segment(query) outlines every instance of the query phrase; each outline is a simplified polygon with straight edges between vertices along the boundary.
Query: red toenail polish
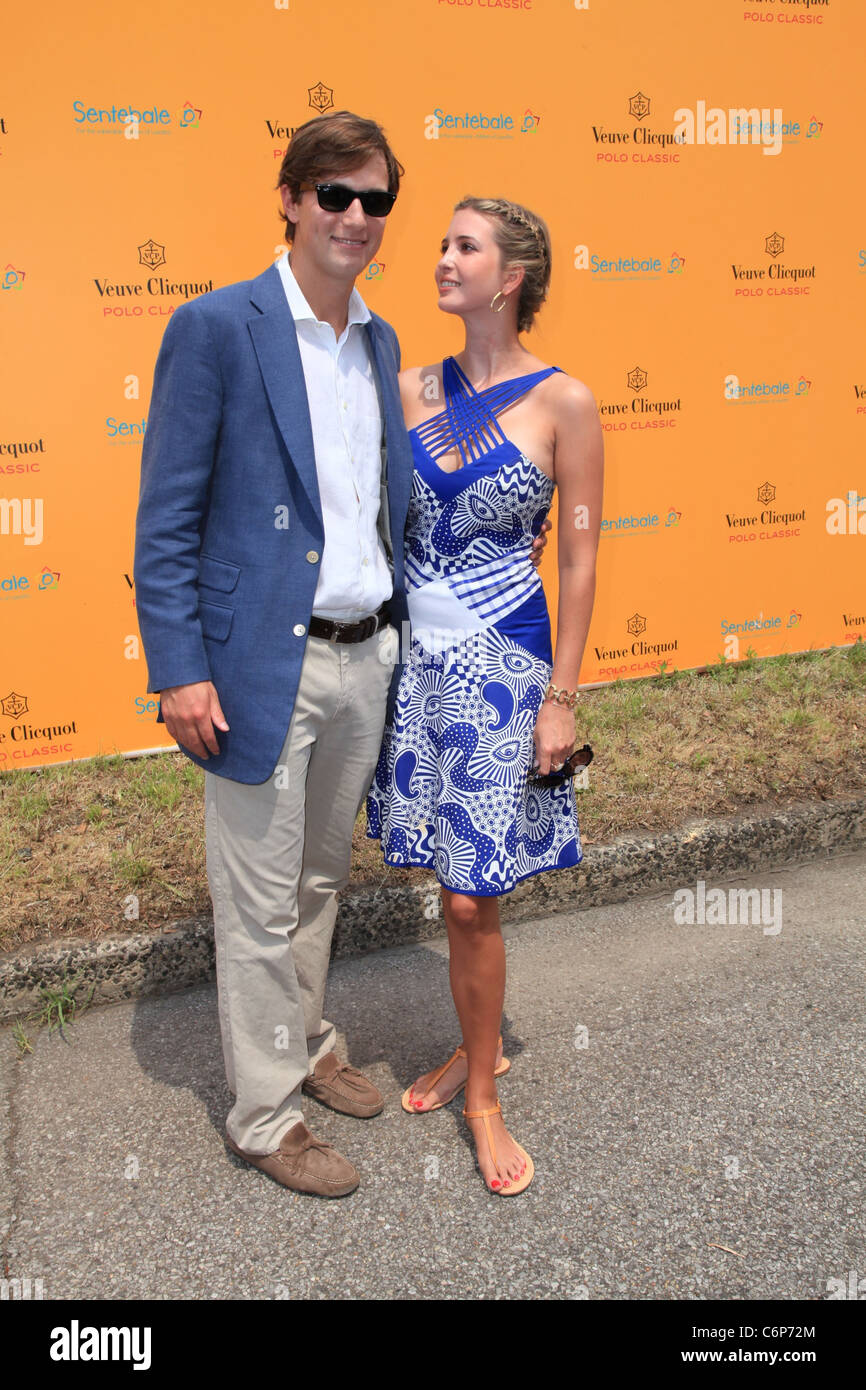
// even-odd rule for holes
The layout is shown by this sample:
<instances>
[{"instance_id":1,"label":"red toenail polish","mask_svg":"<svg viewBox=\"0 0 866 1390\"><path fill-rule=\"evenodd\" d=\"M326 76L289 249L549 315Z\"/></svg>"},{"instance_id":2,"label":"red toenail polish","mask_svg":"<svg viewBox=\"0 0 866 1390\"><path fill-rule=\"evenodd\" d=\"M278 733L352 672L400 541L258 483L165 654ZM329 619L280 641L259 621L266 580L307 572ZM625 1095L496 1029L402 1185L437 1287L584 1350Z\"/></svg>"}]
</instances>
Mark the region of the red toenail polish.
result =
<instances>
[{"instance_id":1,"label":"red toenail polish","mask_svg":"<svg viewBox=\"0 0 866 1390\"><path fill-rule=\"evenodd\" d=\"M494 1189L498 1189L502 1185L500 1180L496 1179L491 1181L491 1187Z\"/></svg>"}]
</instances>

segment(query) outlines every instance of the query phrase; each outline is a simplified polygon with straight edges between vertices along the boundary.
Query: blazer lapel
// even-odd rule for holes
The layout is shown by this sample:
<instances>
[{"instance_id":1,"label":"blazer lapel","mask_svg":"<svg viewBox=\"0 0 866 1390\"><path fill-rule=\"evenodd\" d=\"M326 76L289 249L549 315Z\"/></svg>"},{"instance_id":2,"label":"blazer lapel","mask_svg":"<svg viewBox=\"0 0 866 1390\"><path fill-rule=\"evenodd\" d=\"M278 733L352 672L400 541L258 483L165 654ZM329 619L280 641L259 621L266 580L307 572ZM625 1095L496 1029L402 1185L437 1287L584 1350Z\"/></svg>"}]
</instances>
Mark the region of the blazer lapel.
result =
<instances>
[{"instance_id":1,"label":"blazer lapel","mask_svg":"<svg viewBox=\"0 0 866 1390\"><path fill-rule=\"evenodd\" d=\"M372 351L374 366L380 385L387 447L383 461L383 468L387 462L387 496L392 548L397 552L399 572L402 576L402 535L407 513L411 483L412 464L410 447L404 422L397 378L397 365L392 348L375 317L367 325L368 338Z\"/></svg>"},{"instance_id":2,"label":"blazer lapel","mask_svg":"<svg viewBox=\"0 0 866 1390\"><path fill-rule=\"evenodd\" d=\"M315 454L306 388L294 320L276 267L272 266L252 282L250 300L259 312L249 320L248 326L269 400L298 478L305 490L316 515L321 519L321 507L315 460Z\"/></svg>"}]
</instances>

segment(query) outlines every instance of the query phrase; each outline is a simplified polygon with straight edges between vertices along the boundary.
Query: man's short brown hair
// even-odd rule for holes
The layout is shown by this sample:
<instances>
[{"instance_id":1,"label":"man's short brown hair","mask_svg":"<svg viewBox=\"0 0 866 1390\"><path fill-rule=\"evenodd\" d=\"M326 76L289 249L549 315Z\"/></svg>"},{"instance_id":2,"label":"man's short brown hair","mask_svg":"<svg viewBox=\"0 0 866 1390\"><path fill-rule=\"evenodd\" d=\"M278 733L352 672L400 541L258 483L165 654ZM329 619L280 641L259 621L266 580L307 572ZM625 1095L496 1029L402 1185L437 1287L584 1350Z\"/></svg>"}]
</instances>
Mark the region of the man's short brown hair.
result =
<instances>
[{"instance_id":1,"label":"man's short brown hair","mask_svg":"<svg viewBox=\"0 0 866 1390\"><path fill-rule=\"evenodd\" d=\"M277 187L287 186L294 201L299 199L302 185L320 183L324 175L340 174L356 168L378 153L385 159L388 176L388 191L397 194L404 170L389 146L384 130L375 122L348 111L341 111L311 119L294 131L282 162ZM280 215L286 223L286 240L292 241L295 227L281 210Z\"/></svg>"}]
</instances>

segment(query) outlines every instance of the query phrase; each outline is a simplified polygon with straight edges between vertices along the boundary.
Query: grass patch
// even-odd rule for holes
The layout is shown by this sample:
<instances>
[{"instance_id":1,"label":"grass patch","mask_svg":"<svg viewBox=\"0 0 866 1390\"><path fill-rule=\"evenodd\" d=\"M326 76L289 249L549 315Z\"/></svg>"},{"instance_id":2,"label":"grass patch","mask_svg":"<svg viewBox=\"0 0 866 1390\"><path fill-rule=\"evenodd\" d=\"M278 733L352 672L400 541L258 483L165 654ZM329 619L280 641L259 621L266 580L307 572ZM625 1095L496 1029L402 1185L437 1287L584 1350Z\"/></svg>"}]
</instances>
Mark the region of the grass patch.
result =
<instances>
[{"instance_id":1,"label":"grass patch","mask_svg":"<svg viewBox=\"0 0 866 1390\"><path fill-rule=\"evenodd\" d=\"M17 1020L12 1029L12 1036L21 1059L34 1050L25 1025L35 1025L36 1029L46 1027L50 1033L57 1032L66 1043L71 1042L66 1029L89 1007L95 987L92 983L84 999L79 1001L76 994L81 978L81 972L68 979L64 977L58 986L41 985L42 1006L40 1010Z\"/></svg>"},{"instance_id":2,"label":"grass patch","mask_svg":"<svg viewBox=\"0 0 866 1390\"><path fill-rule=\"evenodd\" d=\"M587 845L625 832L672 829L695 816L722 816L750 808L845 796L866 790L866 643L826 651L718 662L703 673L671 670L651 679L616 683L582 694L576 713L577 742L590 741L595 751L587 789L577 792L581 836ZM170 919L210 910L204 854L203 773L179 753L136 758L107 755L74 764L0 774L0 950L47 939L157 928ZM422 871L385 869L378 844L367 840L363 810L354 834L353 882L404 882L423 877Z\"/></svg>"}]
</instances>

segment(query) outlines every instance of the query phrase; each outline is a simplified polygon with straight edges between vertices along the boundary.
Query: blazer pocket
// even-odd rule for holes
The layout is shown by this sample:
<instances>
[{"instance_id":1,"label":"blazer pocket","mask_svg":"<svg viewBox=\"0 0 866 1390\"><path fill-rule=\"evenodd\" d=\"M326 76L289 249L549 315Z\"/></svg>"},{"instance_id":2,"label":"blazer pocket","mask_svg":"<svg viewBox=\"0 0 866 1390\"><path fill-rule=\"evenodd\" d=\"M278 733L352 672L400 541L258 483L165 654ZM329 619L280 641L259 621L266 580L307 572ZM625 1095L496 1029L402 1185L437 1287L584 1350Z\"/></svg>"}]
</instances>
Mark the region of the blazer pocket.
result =
<instances>
[{"instance_id":1,"label":"blazer pocket","mask_svg":"<svg viewBox=\"0 0 866 1390\"><path fill-rule=\"evenodd\" d=\"M198 581L200 585L228 593L235 589L241 570L239 566L201 552L199 559L199 572Z\"/></svg>"},{"instance_id":2,"label":"blazer pocket","mask_svg":"<svg viewBox=\"0 0 866 1390\"><path fill-rule=\"evenodd\" d=\"M226 606L199 599L198 614L203 636L217 641L225 641L230 633L234 614L234 610Z\"/></svg>"}]
</instances>

